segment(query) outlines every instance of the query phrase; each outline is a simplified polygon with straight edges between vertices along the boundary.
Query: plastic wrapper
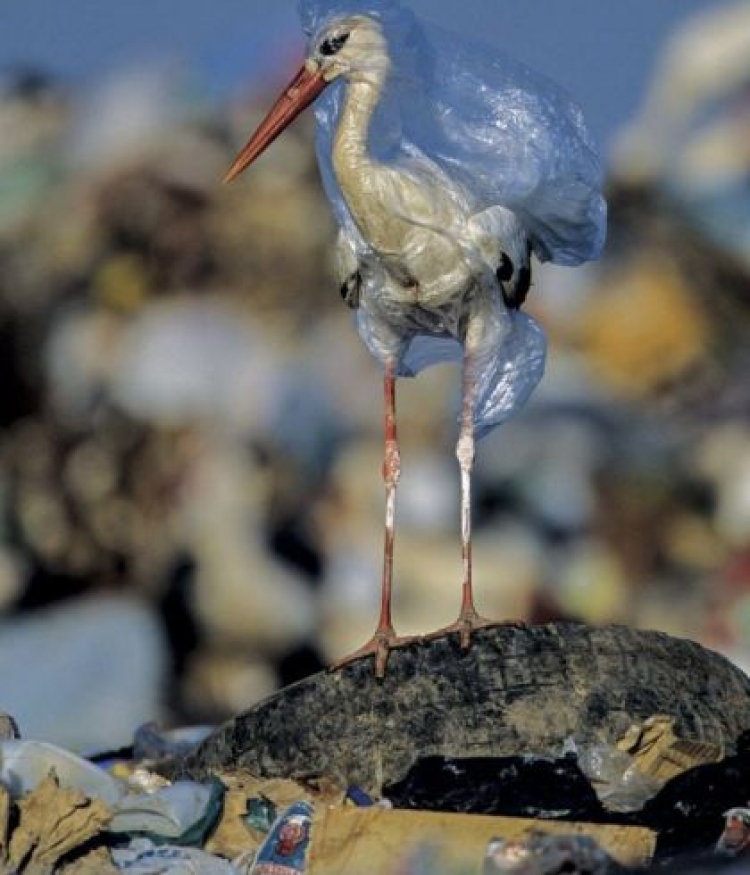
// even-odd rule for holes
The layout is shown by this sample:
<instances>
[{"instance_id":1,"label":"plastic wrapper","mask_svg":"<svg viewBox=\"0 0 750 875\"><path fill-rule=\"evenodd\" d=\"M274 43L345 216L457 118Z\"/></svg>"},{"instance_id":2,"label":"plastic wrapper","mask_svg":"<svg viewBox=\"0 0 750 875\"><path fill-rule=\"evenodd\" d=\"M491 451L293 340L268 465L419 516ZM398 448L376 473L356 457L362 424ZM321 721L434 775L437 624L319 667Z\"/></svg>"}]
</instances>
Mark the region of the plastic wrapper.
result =
<instances>
[{"instance_id":1,"label":"plastic wrapper","mask_svg":"<svg viewBox=\"0 0 750 875\"><path fill-rule=\"evenodd\" d=\"M251 870L252 875L302 875L306 870L306 862L310 839L313 808L310 803L302 801L289 806L276 821L263 845L259 849Z\"/></svg>"},{"instance_id":2,"label":"plastic wrapper","mask_svg":"<svg viewBox=\"0 0 750 875\"><path fill-rule=\"evenodd\" d=\"M215 779L204 784L188 781L179 781L154 793L130 794L125 797L115 806L114 815L109 826L111 832L143 835L161 843L167 841L182 845L200 845L220 816L224 792L221 782Z\"/></svg>"},{"instance_id":3,"label":"plastic wrapper","mask_svg":"<svg viewBox=\"0 0 750 875\"><path fill-rule=\"evenodd\" d=\"M147 839L137 839L124 848L115 849L112 854L114 862L119 871L125 872L129 875L163 875L168 872L172 875L237 875L241 871L229 862L205 853L199 849L178 847L169 845L158 846Z\"/></svg>"},{"instance_id":4,"label":"plastic wrapper","mask_svg":"<svg viewBox=\"0 0 750 875\"><path fill-rule=\"evenodd\" d=\"M53 771L63 787L79 790L88 797L101 799L111 806L117 806L127 791L121 783L101 769L82 758L50 743L30 740L13 740L0 743L0 781L7 786L15 799L32 791Z\"/></svg>"},{"instance_id":5,"label":"plastic wrapper","mask_svg":"<svg viewBox=\"0 0 750 875\"><path fill-rule=\"evenodd\" d=\"M648 800L654 797L663 786L664 782L639 770L637 763L631 755L612 746L603 744L588 746L578 752L578 765L591 783L604 807L611 812L631 812L640 810Z\"/></svg>"},{"instance_id":6,"label":"plastic wrapper","mask_svg":"<svg viewBox=\"0 0 750 875\"><path fill-rule=\"evenodd\" d=\"M475 44L423 23L393 0L300 0L300 13L314 53L338 33L335 21L350 18L344 41L359 27L358 39L366 46L357 57L357 77L375 87L350 93L346 77L338 77L317 104L318 155L324 185L342 230L339 243L339 271L350 301L351 279L356 273L357 327L370 352L383 364L395 362L401 376L410 376L431 365L458 357L461 342L474 359L474 416L477 436L481 436L522 407L543 374L546 347L543 334L530 318L507 310L503 294L525 296L530 251L543 261L574 265L599 256L605 236L606 206L601 193L602 169L579 110L556 86L491 47ZM333 165L336 133L345 117L351 144L366 129L366 152L377 164ZM505 293L495 275L507 258L511 266ZM393 227L400 222L408 228L403 241L394 244ZM374 28L351 19L358 14L376 20ZM388 222L378 213L377 201L388 203ZM347 173L358 180L357 187L345 183Z\"/></svg>"}]
</instances>

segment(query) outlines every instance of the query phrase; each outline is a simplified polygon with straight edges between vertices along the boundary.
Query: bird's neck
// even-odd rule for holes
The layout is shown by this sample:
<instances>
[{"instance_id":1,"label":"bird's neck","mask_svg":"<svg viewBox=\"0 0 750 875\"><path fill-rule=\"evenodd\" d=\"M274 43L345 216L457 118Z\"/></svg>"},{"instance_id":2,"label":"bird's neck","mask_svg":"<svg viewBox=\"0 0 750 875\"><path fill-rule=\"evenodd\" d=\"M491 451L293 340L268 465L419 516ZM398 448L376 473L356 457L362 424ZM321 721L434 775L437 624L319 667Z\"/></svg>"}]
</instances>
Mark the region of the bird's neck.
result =
<instances>
[{"instance_id":1,"label":"bird's neck","mask_svg":"<svg viewBox=\"0 0 750 875\"><path fill-rule=\"evenodd\" d=\"M384 198L389 186L382 184L389 178L389 168L373 158L368 148L371 121L382 92L383 82L353 81L348 84L344 105L336 131L333 149L333 165L338 184L351 216L363 237L371 247L383 253L398 250L403 241L393 238L393 231L400 224L393 221L384 221Z\"/></svg>"},{"instance_id":2,"label":"bird's neck","mask_svg":"<svg viewBox=\"0 0 750 875\"><path fill-rule=\"evenodd\" d=\"M373 163L367 148L367 144L372 118L384 85L384 77L372 80L348 82L344 104L334 139L333 157L334 169L342 188L352 173L358 173L367 165Z\"/></svg>"}]
</instances>

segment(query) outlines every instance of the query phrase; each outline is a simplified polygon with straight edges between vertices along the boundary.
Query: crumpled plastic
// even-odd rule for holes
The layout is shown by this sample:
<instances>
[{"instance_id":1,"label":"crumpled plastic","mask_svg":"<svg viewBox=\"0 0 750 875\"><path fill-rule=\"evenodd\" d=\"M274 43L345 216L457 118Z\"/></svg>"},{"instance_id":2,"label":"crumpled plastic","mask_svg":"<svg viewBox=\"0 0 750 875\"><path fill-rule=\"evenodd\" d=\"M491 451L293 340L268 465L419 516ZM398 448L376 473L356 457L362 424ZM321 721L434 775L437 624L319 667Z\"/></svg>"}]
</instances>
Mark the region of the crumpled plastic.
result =
<instances>
[{"instance_id":1,"label":"crumpled plastic","mask_svg":"<svg viewBox=\"0 0 750 875\"><path fill-rule=\"evenodd\" d=\"M110 832L145 835L158 843L171 841L180 845L200 845L220 814L225 789L219 780L215 779L206 783L199 783L188 781L178 781L153 793L131 794L124 797L116 807L109 828Z\"/></svg>"},{"instance_id":2,"label":"crumpled plastic","mask_svg":"<svg viewBox=\"0 0 750 875\"><path fill-rule=\"evenodd\" d=\"M218 779L203 783L179 781L150 793L131 793L125 784L86 760L47 742L14 740L0 743L0 780L16 798L31 792L53 772L62 787L80 791L87 797L105 802L114 812L108 830L115 833L145 835L157 842L171 842L185 845L200 844L220 816L225 788Z\"/></svg>"},{"instance_id":3,"label":"crumpled plastic","mask_svg":"<svg viewBox=\"0 0 750 875\"><path fill-rule=\"evenodd\" d=\"M592 786L603 806L609 811L623 813L638 811L659 792L664 782L640 771L634 758L628 753L606 744L598 744L583 747L577 751L577 759L580 769L591 782Z\"/></svg>"},{"instance_id":4,"label":"crumpled plastic","mask_svg":"<svg viewBox=\"0 0 750 875\"><path fill-rule=\"evenodd\" d=\"M126 794L126 789L121 783L101 769L82 758L50 743L31 740L11 740L0 743L0 780L9 790L14 797L19 797L33 791L53 770L62 787L79 790L89 797L100 799L114 808Z\"/></svg>"},{"instance_id":5,"label":"crumpled plastic","mask_svg":"<svg viewBox=\"0 0 750 875\"><path fill-rule=\"evenodd\" d=\"M176 847L171 845L158 846L148 839L134 839L127 847L116 849L112 852L113 860L118 869L131 875L207 875L237 875L240 871L228 861L211 855L195 848Z\"/></svg>"}]
</instances>

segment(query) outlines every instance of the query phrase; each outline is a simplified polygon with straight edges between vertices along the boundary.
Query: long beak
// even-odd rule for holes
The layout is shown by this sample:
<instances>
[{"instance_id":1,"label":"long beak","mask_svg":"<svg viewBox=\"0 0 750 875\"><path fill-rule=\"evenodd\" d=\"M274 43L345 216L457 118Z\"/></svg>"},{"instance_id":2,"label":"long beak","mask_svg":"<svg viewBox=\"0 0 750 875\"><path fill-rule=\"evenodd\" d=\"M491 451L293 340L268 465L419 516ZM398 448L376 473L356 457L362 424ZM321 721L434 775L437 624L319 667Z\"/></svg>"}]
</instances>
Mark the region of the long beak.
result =
<instances>
[{"instance_id":1,"label":"long beak","mask_svg":"<svg viewBox=\"0 0 750 875\"><path fill-rule=\"evenodd\" d=\"M230 182L246 169L253 161L257 159L300 113L312 103L328 84L320 70L310 71L307 66L303 66L261 123L237 157L224 178L225 183Z\"/></svg>"}]
</instances>

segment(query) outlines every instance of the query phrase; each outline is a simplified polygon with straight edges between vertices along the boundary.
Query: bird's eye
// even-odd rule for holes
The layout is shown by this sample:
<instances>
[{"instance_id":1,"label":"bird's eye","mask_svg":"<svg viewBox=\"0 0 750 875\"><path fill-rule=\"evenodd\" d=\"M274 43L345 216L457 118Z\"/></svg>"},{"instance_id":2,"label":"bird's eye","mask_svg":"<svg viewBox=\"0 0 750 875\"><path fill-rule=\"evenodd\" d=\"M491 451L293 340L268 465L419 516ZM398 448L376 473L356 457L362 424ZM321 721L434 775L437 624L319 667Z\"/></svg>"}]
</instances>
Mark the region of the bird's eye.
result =
<instances>
[{"instance_id":1,"label":"bird's eye","mask_svg":"<svg viewBox=\"0 0 750 875\"><path fill-rule=\"evenodd\" d=\"M337 36L330 37L323 41L319 48L320 54L327 56L331 56L339 52L346 43L349 37L349 33L344 33Z\"/></svg>"}]
</instances>

